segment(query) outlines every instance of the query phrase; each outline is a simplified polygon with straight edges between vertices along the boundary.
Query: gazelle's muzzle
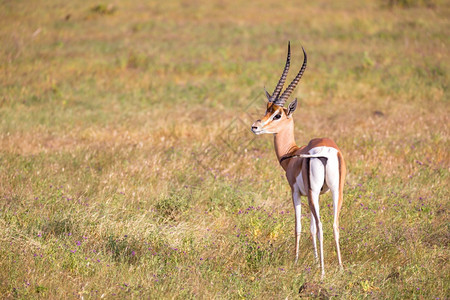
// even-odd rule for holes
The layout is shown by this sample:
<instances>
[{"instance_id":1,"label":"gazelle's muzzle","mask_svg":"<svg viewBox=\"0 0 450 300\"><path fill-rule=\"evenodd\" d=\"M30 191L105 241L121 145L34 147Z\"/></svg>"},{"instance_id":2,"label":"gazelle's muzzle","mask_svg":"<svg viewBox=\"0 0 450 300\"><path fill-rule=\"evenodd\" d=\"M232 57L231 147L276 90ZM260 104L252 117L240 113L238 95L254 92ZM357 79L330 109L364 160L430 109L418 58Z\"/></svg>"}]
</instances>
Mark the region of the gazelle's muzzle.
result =
<instances>
[{"instance_id":1,"label":"gazelle's muzzle","mask_svg":"<svg viewBox=\"0 0 450 300\"><path fill-rule=\"evenodd\" d=\"M262 134L263 132L263 130L261 120L257 120L252 126L251 129L253 133L259 135L257 134Z\"/></svg>"}]
</instances>

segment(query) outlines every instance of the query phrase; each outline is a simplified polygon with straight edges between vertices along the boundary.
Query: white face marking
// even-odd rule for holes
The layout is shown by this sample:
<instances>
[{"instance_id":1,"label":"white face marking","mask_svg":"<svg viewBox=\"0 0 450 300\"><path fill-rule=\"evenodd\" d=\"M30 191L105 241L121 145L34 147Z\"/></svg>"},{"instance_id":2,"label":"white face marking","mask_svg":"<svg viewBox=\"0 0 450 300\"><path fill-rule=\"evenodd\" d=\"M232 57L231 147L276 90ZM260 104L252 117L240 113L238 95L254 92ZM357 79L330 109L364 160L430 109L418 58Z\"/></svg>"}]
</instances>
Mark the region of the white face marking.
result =
<instances>
[{"instance_id":1,"label":"white face marking","mask_svg":"<svg viewBox=\"0 0 450 300\"><path fill-rule=\"evenodd\" d=\"M281 121L281 116L283 112L283 108L278 107L265 121L259 120L253 124L252 128L252 132L257 135L264 134L276 134L276 132L274 131L270 131L266 128L263 128L271 122ZM266 117L270 108L270 107L266 110L266 114L263 116ZM280 115L280 118L276 119L274 118L278 115Z\"/></svg>"},{"instance_id":2,"label":"white face marking","mask_svg":"<svg viewBox=\"0 0 450 300\"><path fill-rule=\"evenodd\" d=\"M275 111L266 121L262 123L262 126L264 126L268 123L274 120L273 119L273 118L280 113L281 113L281 109L279 109Z\"/></svg>"}]
</instances>

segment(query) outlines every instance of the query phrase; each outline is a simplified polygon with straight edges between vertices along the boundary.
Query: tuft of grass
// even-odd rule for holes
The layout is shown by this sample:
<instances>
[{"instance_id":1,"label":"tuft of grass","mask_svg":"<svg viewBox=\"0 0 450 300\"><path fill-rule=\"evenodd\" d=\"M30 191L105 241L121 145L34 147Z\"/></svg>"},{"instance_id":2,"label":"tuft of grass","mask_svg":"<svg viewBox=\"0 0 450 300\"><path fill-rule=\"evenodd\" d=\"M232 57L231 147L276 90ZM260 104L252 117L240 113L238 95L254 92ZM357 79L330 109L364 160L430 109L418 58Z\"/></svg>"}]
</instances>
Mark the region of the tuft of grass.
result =
<instances>
[{"instance_id":1,"label":"tuft of grass","mask_svg":"<svg viewBox=\"0 0 450 300\"><path fill-rule=\"evenodd\" d=\"M105 244L105 251L109 253L115 261L120 262L126 262L130 264L134 264L138 262L138 258L141 257L145 250L142 247L140 242L128 237L128 235L124 235L123 237L117 237L113 235L107 236L107 241Z\"/></svg>"},{"instance_id":2,"label":"tuft of grass","mask_svg":"<svg viewBox=\"0 0 450 300\"><path fill-rule=\"evenodd\" d=\"M161 217L161 221L173 221L179 218L181 214L190 209L190 204L193 200L190 195L183 191L179 192L173 191L169 195L165 196L156 202L155 207L156 214Z\"/></svg>"},{"instance_id":3,"label":"tuft of grass","mask_svg":"<svg viewBox=\"0 0 450 300\"><path fill-rule=\"evenodd\" d=\"M96 5L91 8L91 12L102 15L111 15L115 13L117 9L117 7L116 6L111 4L107 5L103 4L99 4L97 5Z\"/></svg>"},{"instance_id":4,"label":"tuft of grass","mask_svg":"<svg viewBox=\"0 0 450 300\"><path fill-rule=\"evenodd\" d=\"M385 1L389 7L398 7L407 8L414 7L418 7L422 6L430 8L434 8L438 5L439 1L433 0L387 0L389 1Z\"/></svg>"}]
</instances>

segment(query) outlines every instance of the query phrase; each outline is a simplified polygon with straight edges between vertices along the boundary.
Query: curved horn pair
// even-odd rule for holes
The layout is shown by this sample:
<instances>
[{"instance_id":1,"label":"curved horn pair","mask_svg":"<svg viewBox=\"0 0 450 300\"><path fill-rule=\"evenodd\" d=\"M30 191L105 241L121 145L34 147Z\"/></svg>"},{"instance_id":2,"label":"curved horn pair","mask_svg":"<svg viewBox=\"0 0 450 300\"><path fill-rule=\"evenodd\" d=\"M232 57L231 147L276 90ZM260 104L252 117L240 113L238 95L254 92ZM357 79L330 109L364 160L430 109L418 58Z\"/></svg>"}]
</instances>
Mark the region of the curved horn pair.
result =
<instances>
[{"instance_id":1,"label":"curved horn pair","mask_svg":"<svg viewBox=\"0 0 450 300\"><path fill-rule=\"evenodd\" d=\"M290 49L290 40L288 43L288 49L287 58L283 72L275 89L272 95L270 97L270 95L266 90L265 92L269 102L274 102L278 97L281 91L286 80L290 65L290 56L291 58Z\"/></svg>"},{"instance_id":2,"label":"curved horn pair","mask_svg":"<svg viewBox=\"0 0 450 300\"><path fill-rule=\"evenodd\" d=\"M286 79L289 70L290 64L290 41L288 44L288 51L287 58L284 70L276 87L272 95L265 91L268 98L269 102L273 102L279 106L283 106L292 93L296 87L302 76L306 68L307 62L307 56L305 51L303 47L302 48L304 55L304 59L303 64L299 72L280 97L278 97L282 89Z\"/></svg>"}]
</instances>

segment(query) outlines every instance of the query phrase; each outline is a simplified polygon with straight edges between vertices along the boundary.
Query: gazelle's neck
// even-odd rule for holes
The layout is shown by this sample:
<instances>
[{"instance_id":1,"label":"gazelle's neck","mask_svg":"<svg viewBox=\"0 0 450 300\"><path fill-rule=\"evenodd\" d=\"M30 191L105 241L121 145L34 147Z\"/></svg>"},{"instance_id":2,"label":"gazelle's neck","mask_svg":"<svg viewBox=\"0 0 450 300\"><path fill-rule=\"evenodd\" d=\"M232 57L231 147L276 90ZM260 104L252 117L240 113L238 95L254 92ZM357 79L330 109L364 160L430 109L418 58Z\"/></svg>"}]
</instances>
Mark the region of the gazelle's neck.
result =
<instances>
[{"instance_id":1,"label":"gazelle's neck","mask_svg":"<svg viewBox=\"0 0 450 300\"><path fill-rule=\"evenodd\" d=\"M294 135L294 124L292 116L288 123L276 134L274 134L274 144L277 157L278 161L285 155L289 154L298 149L298 148L295 142Z\"/></svg>"}]
</instances>

